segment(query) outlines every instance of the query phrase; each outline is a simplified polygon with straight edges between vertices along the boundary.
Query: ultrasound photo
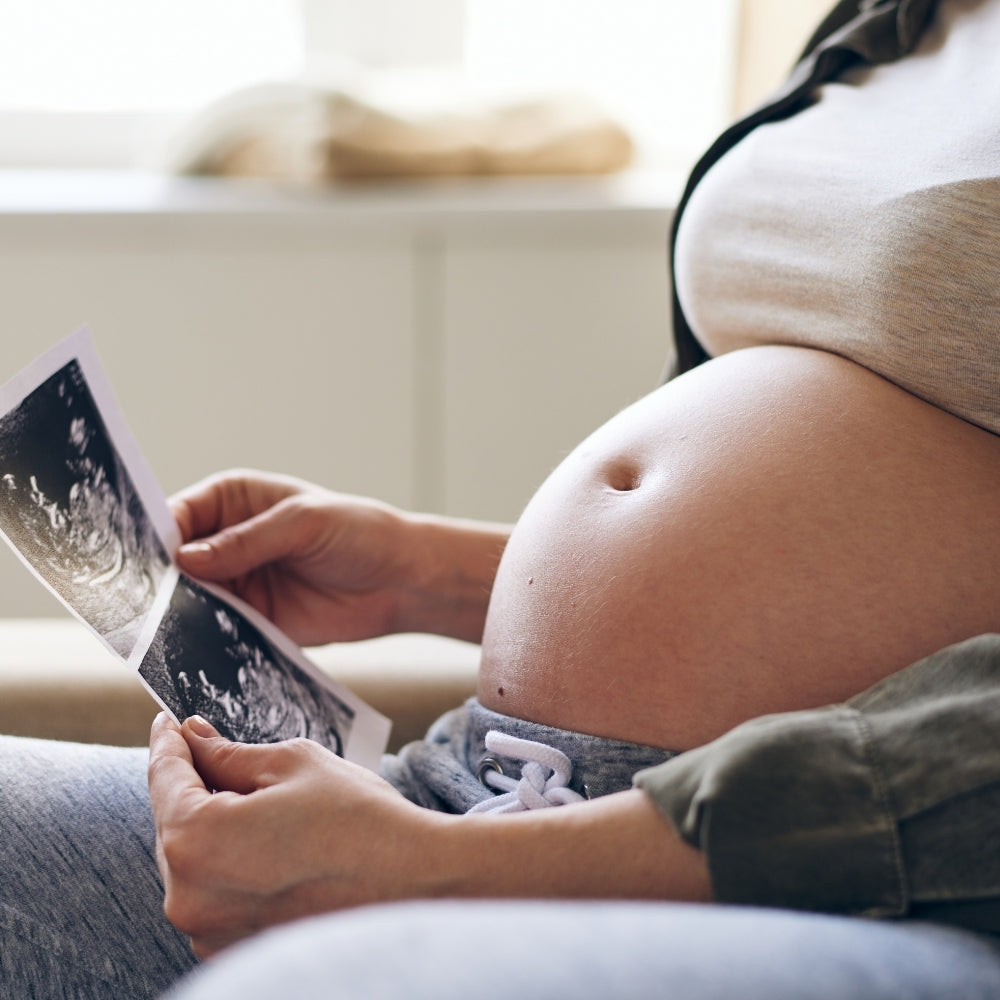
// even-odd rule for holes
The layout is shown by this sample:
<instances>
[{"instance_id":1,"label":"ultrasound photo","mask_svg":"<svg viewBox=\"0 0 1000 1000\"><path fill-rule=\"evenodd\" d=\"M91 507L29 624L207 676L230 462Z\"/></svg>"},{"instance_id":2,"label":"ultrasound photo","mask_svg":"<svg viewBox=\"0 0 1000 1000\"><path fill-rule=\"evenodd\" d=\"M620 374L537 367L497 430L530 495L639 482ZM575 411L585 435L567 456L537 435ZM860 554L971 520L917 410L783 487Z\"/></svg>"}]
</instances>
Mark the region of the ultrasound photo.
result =
<instances>
[{"instance_id":1,"label":"ultrasound photo","mask_svg":"<svg viewBox=\"0 0 1000 1000\"><path fill-rule=\"evenodd\" d=\"M342 755L355 717L354 710L282 652L243 615L190 578L181 574L153 640L139 668L139 673L180 721L196 713L208 719L224 737L243 742L264 743L305 736Z\"/></svg>"},{"instance_id":2,"label":"ultrasound photo","mask_svg":"<svg viewBox=\"0 0 1000 1000\"><path fill-rule=\"evenodd\" d=\"M73 359L0 418L0 529L50 587L120 654L129 657L170 561L107 429L78 362Z\"/></svg>"},{"instance_id":3,"label":"ultrasound photo","mask_svg":"<svg viewBox=\"0 0 1000 1000\"><path fill-rule=\"evenodd\" d=\"M181 536L166 499L120 411L85 326L57 344L0 387L0 534L56 595L129 668L135 671L155 699L179 720L200 713L232 740L259 743L305 736L365 767L377 769L391 729L390 721L316 668L295 644L264 617L221 590L195 582L181 574L171 555Z\"/></svg>"}]
</instances>

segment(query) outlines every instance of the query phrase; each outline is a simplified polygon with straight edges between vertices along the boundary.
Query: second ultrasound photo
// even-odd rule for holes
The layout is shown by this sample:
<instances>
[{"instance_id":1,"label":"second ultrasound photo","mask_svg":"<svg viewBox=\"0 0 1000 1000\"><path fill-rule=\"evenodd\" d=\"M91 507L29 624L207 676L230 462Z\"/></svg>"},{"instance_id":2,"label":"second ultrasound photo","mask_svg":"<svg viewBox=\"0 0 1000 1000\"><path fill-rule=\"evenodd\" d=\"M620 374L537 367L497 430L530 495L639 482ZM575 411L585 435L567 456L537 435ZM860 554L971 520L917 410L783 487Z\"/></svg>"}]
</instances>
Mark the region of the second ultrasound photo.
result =
<instances>
[{"instance_id":1,"label":"second ultrasound photo","mask_svg":"<svg viewBox=\"0 0 1000 1000\"><path fill-rule=\"evenodd\" d=\"M181 575L153 640L138 672L180 721L196 713L205 716L225 737L242 742L265 743L296 737L307 737L340 754L346 746L355 715L354 710L287 656L240 613L193 580Z\"/></svg>"}]
</instances>

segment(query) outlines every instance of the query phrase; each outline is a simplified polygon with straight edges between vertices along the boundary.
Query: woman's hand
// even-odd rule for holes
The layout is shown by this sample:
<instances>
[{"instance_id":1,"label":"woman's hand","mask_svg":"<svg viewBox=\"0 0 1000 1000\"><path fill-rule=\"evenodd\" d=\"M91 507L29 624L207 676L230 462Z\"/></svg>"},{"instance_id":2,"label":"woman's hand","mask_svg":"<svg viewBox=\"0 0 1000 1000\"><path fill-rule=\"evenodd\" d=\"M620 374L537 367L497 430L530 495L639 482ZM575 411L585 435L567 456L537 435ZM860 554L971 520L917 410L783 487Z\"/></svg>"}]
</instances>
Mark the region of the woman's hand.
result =
<instances>
[{"instance_id":1,"label":"woman's hand","mask_svg":"<svg viewBox=\"0 0 1000 1000\"><path fill-rule=\"evenodd\" d=\"M209 478L170 500L183 542L176 556L180 567L191 575L228 586L303 646L358 639L399 631L429 631L479 641L490 590L507 532L499 527L406 513L376 501L331 492L295 478L253 472L231 472Z\"/></svg>"},{"instance_id":2,"label":"woman's hand","mask_svg":"<svg viewBox=\"0 0 1000 1000\"><path fill-rule=\"evenodd\" d=\"M399 894L420 895L420 852L413 850L437 816L408 802L376 774L342 760L314 742L305 739L273 744L252 745L229 742L196 716L186 721L182 730L163 713L152 724L149 771L150 789L157 830L157 856L165 887L165 915L190 937L196 954L206 958L226 946L267 927L301 917L353 905L396 898Z\"/></svg>"},{"instance_id":3,"label":"woman's hand","mask_svg":"<svg viewBox=\"0 0 1000 1000\"><path fill-rule=\"evenodd\" d=\"M702 854L681 841L642 791L632 790L578 804L507 815L446 815L412 805L380 778L307 740L261 745L234 744L215 733L204 721L192 717L180 729L163 713L152 725L149 778L167 917L190 938L197 954L205 957L264 928L309 915L370 903L423 898L627 898L709 900L712 892Z\"/></svg>"}]
</instances>

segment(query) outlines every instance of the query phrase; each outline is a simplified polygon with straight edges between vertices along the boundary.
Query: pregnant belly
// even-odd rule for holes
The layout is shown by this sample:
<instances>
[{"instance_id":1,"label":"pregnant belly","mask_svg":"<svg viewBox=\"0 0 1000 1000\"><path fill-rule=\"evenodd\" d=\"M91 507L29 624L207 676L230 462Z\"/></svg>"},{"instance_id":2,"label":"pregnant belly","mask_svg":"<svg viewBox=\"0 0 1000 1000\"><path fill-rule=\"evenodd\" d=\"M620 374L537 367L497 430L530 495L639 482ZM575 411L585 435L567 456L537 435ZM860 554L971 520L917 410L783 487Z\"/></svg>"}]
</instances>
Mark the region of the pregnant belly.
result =
<instances>
[{"instance_id":1,"label":"pregnant belly","mask_svg":"<svg viewBox=\"0 0 1000 1000\"><path fill-rule=\"evenodd\" d=\"M701 744L751 716L837 702L948 643L1000 626L1000 438L927 404L846 359L799 347L756 347L722 356L673 381L618 415L580 445L551 475L529 504L510 538L496 579L486 623L478 695L486 707L546 724L679 749Z\"/></svg>"}]
</instances>

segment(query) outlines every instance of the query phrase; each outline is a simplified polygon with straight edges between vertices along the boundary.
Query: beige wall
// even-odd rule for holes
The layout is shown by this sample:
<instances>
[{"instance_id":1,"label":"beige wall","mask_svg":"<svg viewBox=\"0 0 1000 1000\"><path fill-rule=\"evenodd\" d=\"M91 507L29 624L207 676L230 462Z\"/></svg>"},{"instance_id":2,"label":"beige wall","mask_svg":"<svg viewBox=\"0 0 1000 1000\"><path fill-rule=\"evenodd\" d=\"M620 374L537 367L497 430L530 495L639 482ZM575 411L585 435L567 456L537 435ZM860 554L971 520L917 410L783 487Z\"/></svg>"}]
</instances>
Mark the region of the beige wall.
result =
<instances>
[{"instance_id":1,"label":"beige wall","mask_svg":"<svg viewBox=\"0 0 1000 1000\"><path fill-rule=\"evenodd\" d=\"M750 108L767 95L780 81L791 66L816 26L833 5L833 0L741 0L739 55L734 112L739 113Z\"/></svg>"}]
</instances>

